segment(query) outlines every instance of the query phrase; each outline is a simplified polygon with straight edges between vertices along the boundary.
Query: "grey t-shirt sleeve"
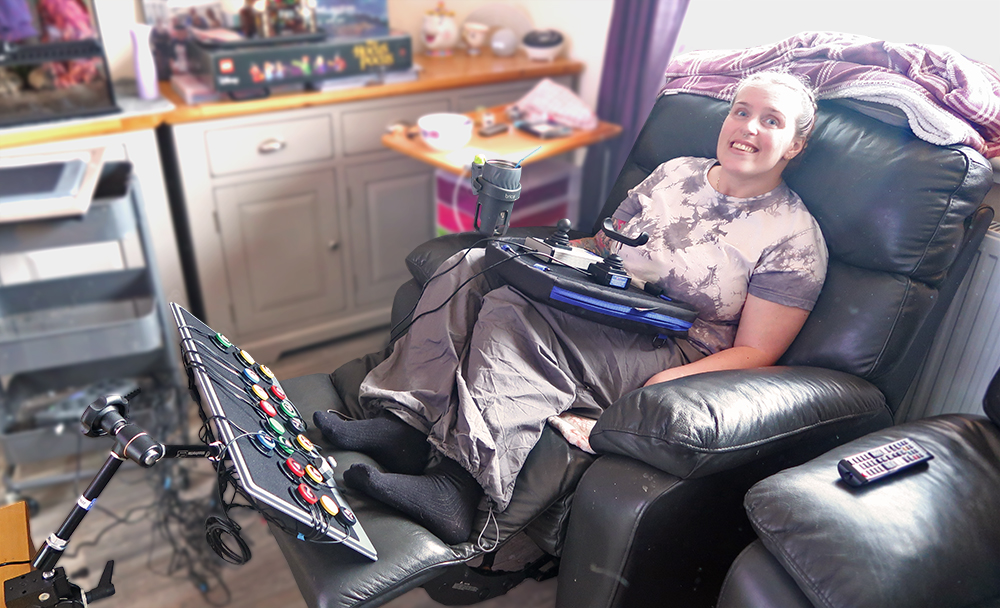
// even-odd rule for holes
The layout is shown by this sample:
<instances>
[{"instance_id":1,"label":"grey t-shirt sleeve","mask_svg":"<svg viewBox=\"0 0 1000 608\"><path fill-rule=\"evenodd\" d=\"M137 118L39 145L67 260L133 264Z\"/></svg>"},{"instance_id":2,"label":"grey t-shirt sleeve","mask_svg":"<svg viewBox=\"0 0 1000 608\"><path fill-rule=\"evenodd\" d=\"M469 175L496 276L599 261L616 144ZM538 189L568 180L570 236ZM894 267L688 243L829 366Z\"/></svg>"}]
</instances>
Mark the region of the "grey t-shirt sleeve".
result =
<instances>
[{"instance_id":1,"label":"grey t-shirt sleeve","mask_svg":"<svg viewBox=\"0 0 1000 608\"><path fill-rule=\"evenodd\" d=\"M666 173L682 159L673 159L658 166L646 179L630 190L627 196L612 215L612 219L628 222L641 213L643 207L641 197L650 197L654 188L662 182Z\"/></svg>"},{"instance_id":2,"label":"grey t-shirt sleeve","mask_svg":"<svg viewBox=\"0 0 1000 608\"><path fill-rule=\"evenodd\" d=\"M815 221L810 218L810 226L777 244L766 252L752 273L748 288L748 293L762 299L783 305L811 311L817 299L825 279L828 259L828 252L821 232Z\"/></svg>"}]
</instances>

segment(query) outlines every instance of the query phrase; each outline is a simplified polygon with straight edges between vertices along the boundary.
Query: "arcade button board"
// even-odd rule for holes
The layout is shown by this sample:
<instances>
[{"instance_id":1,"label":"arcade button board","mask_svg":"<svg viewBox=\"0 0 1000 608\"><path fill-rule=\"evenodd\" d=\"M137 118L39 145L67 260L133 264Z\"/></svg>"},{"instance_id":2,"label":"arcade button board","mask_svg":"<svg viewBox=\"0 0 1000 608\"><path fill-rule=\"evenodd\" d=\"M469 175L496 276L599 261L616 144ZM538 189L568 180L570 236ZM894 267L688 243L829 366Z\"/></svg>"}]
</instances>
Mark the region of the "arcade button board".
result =
<instances>
[{"instance_id":1,"label":"arcade button board","mask_svg":"<svg viewBox=\"0 0 1000 608\"><path fill-rule=\"evenodd\" d=\"M232 461L241 489L269 513L279 515L300 538L327 543L340 543L373 560L377 560L376 550L342 494L338 491L334 476L335 463L304 435L308 427L270 369L254 360L252 355L209 327L177 304L171 302L170 307L181 338L180 344L186 366L194 381L202 407L217 440L225 446L224 457Z\"/></svg>"}]
</instances>

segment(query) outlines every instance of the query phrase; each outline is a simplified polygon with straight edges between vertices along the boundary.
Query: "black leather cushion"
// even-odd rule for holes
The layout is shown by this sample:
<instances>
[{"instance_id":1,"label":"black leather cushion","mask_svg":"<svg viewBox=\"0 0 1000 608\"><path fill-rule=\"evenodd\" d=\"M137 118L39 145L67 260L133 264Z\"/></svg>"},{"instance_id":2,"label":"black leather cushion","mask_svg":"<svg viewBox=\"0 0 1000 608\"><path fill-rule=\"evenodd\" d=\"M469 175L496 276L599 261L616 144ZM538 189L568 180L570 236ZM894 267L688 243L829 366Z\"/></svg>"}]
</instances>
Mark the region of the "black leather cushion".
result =
<instances>
[{"instance_id":1,"label":"black leather cushion","mask_svg":"<svg viewBox=\"0 0 1000 608\"><path fill-rule=\"evenodd\" d=\"M984 409L988 417L996 424L1000 425L1000 370L998 370L991 381L988 387L983 401Z\"/></svg>"},{"instance_id":2,"label":"black leather cushion","mask_svg":"<svg viewBox=\"0 0 1000 608\"><path fill-rule=\"evenodd\" d=\"M634 391L622 397L602 414L591 434L591 446L600 453L615 453L631 457L682 478L698 477L730 469L786 448L794 442L809 441L812 434L830 435L840 424L847 428L877 420L883 425L891 424L891 415L880 392L868 382L841 372L816 368L773 367L759 370L711 372L688 377Z\"/></svg>"},{"instance_id":3,"label":"black leather cushion","mask_svg":"<svg viewBox=\"0 0 1000 608\"><path fill-rule=\"evenodd\" d=\"M804 595L784 568L770 553L758 539L745 548L735 560L728 572L718 599L717 608L815 608L811 601Z\"/></svg>"},{"instance_id":4,"label":"black leather cushion","mask_svg":"<svg viewBox=\"0 0 1000 608\"><path fill-rule=\"evenodd\" d=\"M405 262L410 273L421 286L434 275L444 261L460 250L472 247L484 248L488 240L486 236L476 232L465 232L440 236L417 246L406 258ZM505 237L513 238L530 236L547 237L552 233L554 227L515 227L509 229ZM589 235L581 232L571 231L569 236L574 239Z\"/></svg>"},{"instance_id":5,"label":"black leather cushion","mask_svg":"<svg viewBox=\"0 0 1000 608\"><path fill-rule=\"evenodd\" d=\"M815 605L832 608L965 607L1000 598L1000 430L989 420L979 416L948 415L911 422L869 435L839 447L803 465L779 473L756 484L745 497L745 507L758 536ZM836 466L840 459L904 437L912 437L936 457L926 466L911 469L865 488L852 488L839 479Z\"/></svg>"}]
</instances>

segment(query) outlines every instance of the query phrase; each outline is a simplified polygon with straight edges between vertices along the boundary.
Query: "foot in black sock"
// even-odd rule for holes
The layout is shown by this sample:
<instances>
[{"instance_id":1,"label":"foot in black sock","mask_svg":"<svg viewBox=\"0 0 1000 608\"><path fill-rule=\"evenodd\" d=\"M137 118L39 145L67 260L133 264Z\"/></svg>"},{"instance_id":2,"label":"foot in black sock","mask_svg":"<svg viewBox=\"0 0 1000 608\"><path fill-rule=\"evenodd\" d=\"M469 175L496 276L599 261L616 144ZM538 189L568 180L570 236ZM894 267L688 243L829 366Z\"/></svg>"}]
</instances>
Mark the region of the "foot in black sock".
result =
<instances>
[{"instance_id":1,"label":"foot in black sock","mask_svg":"<svg viewBox=\"0 0 1000 608\"><path fill-rule=\"evenodd\" d=\"M398 473L415 475L422 473L427 463L430 448L426 435L394 415L386 412L377 418L353 421L344 421L335 413L316 411L313 417L314 422L328 441L338 449L358 451L372 457L387 470Z\"/></svg>"},{"instance_id":2,"label":"foot in black sock","mask_svg":"<svg viewBox=\"0 0 1000 608\"><path fill-rule=\"evenodd\" d=\"M381 472L366 464L355 464L343 473L347 486L357 489L378 500L403 512L447 544L458 544L469 539L477 506L482 496L482 490L471 474L453 460L445 459L439 466L428 469L425 475L404 475Z\"/></svg>"}]
</instances>

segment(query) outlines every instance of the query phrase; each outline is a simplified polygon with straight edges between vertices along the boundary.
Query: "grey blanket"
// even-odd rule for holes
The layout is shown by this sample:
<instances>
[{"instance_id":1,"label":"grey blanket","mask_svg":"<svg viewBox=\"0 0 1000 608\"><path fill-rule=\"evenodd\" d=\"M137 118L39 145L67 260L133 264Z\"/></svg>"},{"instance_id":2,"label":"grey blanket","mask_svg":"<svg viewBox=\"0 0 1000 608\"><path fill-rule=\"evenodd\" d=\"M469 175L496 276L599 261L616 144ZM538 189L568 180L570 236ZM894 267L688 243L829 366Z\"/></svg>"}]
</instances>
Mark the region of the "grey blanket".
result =
<instances>
[{"instance_id":1,"label":"grey blanket","mask_svg":"<svg viewBox=\"0 0 1000 608\"><path fill-rule=\"evenodd\" d=\"M642 385L652 374L682 363L678 347L670 340L662 349L653 347L651 336L622 331L579 318L529 300L509 286L491 289L484 277L474 278L440 309L435 311L460 285L485 267L483 250L472 250L453 270L431 281L421 298L408 333L397 342L391 356L370 372L360 387L360 400L365 409L386 408L428 435L428 439L442 454L461 463L477 480L500 511L508 505L519 470L541 433L548 418L568 410L595 418L619 396ZM462 254L458 254L441 266L448 269Z\"/></svg>"}]
</instances>

